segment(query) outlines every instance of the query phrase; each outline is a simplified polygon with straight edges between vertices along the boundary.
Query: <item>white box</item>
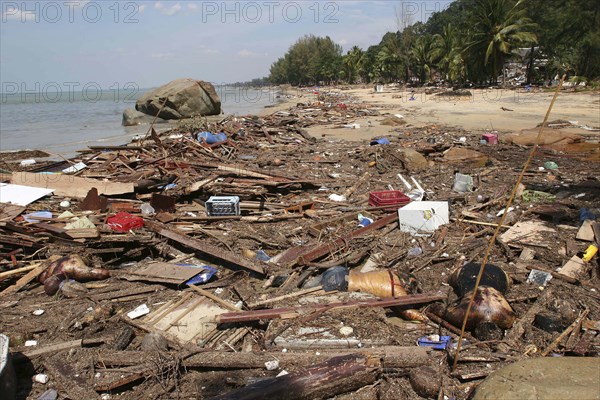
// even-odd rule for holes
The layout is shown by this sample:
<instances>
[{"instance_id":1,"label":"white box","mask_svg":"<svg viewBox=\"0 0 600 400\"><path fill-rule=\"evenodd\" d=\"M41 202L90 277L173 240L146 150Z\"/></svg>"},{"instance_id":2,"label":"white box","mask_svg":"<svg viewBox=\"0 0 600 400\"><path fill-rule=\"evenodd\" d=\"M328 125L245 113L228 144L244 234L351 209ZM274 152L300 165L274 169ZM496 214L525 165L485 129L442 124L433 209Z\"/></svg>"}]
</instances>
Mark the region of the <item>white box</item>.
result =
<instances>
[{"instance_id":1,"label":"white box","mask_svg":"<svg viewBox=\"0 0 600 400\"><path fill-rule=\"evenodd\" d=\"M434 232L437 228L445 224L449 223L449 211L447 202L435 201L414 201L404 206L398 210L399 226L401 231L413 233L425 233L429 234Z\"/></svg>"}]
</instances>

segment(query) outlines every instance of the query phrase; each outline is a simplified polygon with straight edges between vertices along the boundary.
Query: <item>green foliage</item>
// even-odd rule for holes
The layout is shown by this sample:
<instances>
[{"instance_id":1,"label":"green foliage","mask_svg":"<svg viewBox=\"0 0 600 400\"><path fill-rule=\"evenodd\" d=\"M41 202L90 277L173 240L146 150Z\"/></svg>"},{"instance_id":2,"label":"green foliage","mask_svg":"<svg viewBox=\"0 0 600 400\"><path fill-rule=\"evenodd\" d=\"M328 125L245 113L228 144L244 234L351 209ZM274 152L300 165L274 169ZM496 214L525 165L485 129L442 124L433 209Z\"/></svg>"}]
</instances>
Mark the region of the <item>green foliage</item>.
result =
<instances>
[{"instance_id":1,"label":"green foliage","mask_svg":"<svg viewBox=\"0 0 600 400\"><path fill-rule=\"evenodd\" d=\"M274 84L290 83L296 85L302 85L317 84L321 82L329 83L337 80L342 70L342 49L340 45L336 44L328 37L322 38L311 35L307 35L300 39L293 45L290 48L286 54L271 66L269 80Z\"/></svg>"},{"instance_id":2,"label":"green foliage","mask_svg":"<svg viewBox=\"0 0 600 400\"><path fill-rule=\"evenodd\" d=\"M396 81L428 83L432 76L439 75L445 81L452 83L464 83L468 81L479 83L495 83L504 70L503 66L519 48L531 48L528 64L528 79L547 80L564 73L593 81L600 77L600 0L455 0L444 10L433 14L426 23L404 24L402 31L386 33L378 44L363 50L355 46L342 56L342 49L328 37L305 36L293 45L286 54L271 66L269 81L275 83L310 84L343 80L349 83L391 82Z\"/></svg>"}]
</instances>

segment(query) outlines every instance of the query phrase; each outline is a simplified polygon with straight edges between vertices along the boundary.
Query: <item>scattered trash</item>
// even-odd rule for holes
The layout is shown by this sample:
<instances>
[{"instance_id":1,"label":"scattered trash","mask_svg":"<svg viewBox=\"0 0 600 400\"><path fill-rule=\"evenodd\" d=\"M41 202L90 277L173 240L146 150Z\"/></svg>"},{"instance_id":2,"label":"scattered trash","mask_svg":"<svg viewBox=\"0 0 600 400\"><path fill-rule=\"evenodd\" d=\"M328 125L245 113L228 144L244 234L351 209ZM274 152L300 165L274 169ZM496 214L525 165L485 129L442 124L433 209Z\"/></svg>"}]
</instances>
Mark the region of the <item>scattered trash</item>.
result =
<instances>
[{"instance_id":1,"label":"scattered trash","mask_svg":"<svg viewBox=\"0 0 600 400\"><path fill-rule=\"evenodd\" d=\"M36 399L38 400L56 400L58 397L58 393L57 391L53 389L48 389L50 390L47 390L41 395Z\"/></svg>"},{"instance_id":2,"label":"scattered trash","mask_svg":"<svg viewBox=\"0 0 600 400\"><path fill-rule=\"evenodd\" d=\"M425 201L409 203L398 210L399 227L402 232L407 232L417 234L431 234L441 226L449 223L448 202Z\"/></svg>"},{"instance_id":3,"label":"scattered trash","mask_svg":"<svg viewBox=\"0 0 600 400\"><path fill-rule=\"evenodd\" d=\"M45 310L41 309L37 309L32 312L33 315L38 316L42 316L40 315L44 314Z\"/></svg>"},{"instance_id":4,"label":"scattered trash","mask_svg":"<svg viewBox=\"0 0 600 400\"><path fill-rule=\"evenodd\" d=\"M336 194L332 194L328 197L329 199L330 200L336 202L344 202L347 200L345 196Z\"/></svg>"},{"instance_id":5,"label":"scattered trash","mask_svg":"<svg viewBox=\"0 0 600 400\"><path fill-rule=\"evenodd\" d=\"M47 219L51 219L53 217L52 212L48 211L37 211L39 212L35 212L28 214L24 215L23 218L26 222L33 223L37 223Z\"/></svg>"},{"instance_id":6,"label":"scattered trash","mask_svg":"<svg viewBox=\"0 0 600 400\"><path fill-rule=\"evenodd\" d=\"M130 319L135 319L148 314L150 313L150 310L146 304L142 304L126 314Z\"/></svg>"},{"instance_id":7,"label":"scattered trash","mask_svg":"<svg viewBox=\"0 0 600 400\"><path fill-rule=\"evenodd\" d=\"M34 374L33 380L38 383L45 384L49 381L49 379L48 375L44 374L36 374L35 376Z\"/></svg>"},{"instance_id":8,"label":"scattered trash","mask_svg":"<svg viewBox=\"0 0 600 400\"><path fill-rule=\"evenodd\" d=\"M473 179L470 175L466 175L459 173L455 173L455 180L452 189L457 192L462 193L469 192L473 191Z\"/></svg>"},{"instance_id":9,"label":"scattered trash","mask_svg":"<svg viewBox=\"0 0 600 400\"><path fill-rule=\"evenodd\" d=\"M271 360L273 361L269 361L265 362L265 368L269 371L273 371L278 369L279 367L279 361L277 360Z\"/></svg>"},{"instance_id":10,"label":"scattered trash","mask_svg":"<svg viewBox=\"0 0 600 400\"><path fill-rule=\"evenodd\" d=\"M206 211L209 216L233 216L240 215L240 207L239 202L240 200L238 196L211 196L206 202Z\"/></svg>"},{"instance_id":11,"label":"scattered trash","mask_svg":"<svg viewBox=\"0 0 600 400\"><path fill-rule=\"evenodd\" d=\"M547 170L554 170L558 169L558 165L554 162L553 161L549 161L544 163L544 168Z\"/></svg>"},{"instance_id":12,"label":"scattered trash","mask_svg":"<svg viewBox=\"0 0 600 400\"><path fill-rule=\"evenodd\" d=\"M107 219L107 226L113 230L119 232L127 232L144 227L144 220L140 217L135 216L126 212L120 212L112 216Z\"/></svg>"},{"instance_id":13,"label":"scattered trash","mask_svg":"<svg viewBox=\"0 0 600 400\"><path fill-rule=\"evenodd\" d=\"M481 137L487 144L494 145L498 144L499 142L497 133L488 133L490 132L483 134Z\"/></svg>"},{"instance_id":14,"label":"scattered trash","mask_svg":"<svg viewBox=\"0 0 600 400\"><path fill-rule=\"evenodd\" d=\"M598 251L598 247L596 245L592 244L586 249L581 259L585 262L590 262L592 258L596 255Z\"/></svg>"},{"instance_id":15,"label":"scattered trash","mask_svg":"<svg viewBox=\"0 0 600 400\"><path fill-rule=\"evenodd\" d=\"M532 269L529 274L527 280L528 283L532 283L537 285L540 286L546 286L546 285L552 278L552 274L548 272L542 271L536 269Z\"/></svg>"},{"instance_id":16,"label":"scattered trash","mask_svg":"<svg viewBox=\"0 0 600 400\"><path fill-rule=\"evenodd\" d=\"M391 190L387 191L373 192L369 193L369 205L376 207L381 207L386 210L395 210L404 205L408 204L412 200L400 191L396 190Z\"/></svg>"},{"instance_id":17,"label":"scattered trash","mask_svg":"<svg viewBox=\"0 0 600 400\"><path fill-rule=\"evenodd\" d=\"M420 337L417 342L418 346L431 347L436 350L445 350L451 340L451 336L442 335L442 336L436 334Z\"/></svg>"},{"instance_id":18,"label":"scattered trash","mask_svg":"<svg viewBox=\"0 0 600 400\"><path fill-rule=\"evenodd\" d=\"M210 145L217 143L222 142L227 140L227 136L226 134L222 132L214 134L215 133L207 132L198 132L196 135L197 140L201 142L203 141Z\"/></svg>"},{"instance_id":19,"label":"scattered trash","mask_svg":"<svg viewBox=\"0 0 600 400\"><path fill-rule=\"evenodd\" d=\"M87 165L82 162L79 162L67 168L62 170L62 173L67 174L75 173L87 167Z\"/></svg>"},{"instance_id":20,"label":"scattered trash","mask_svg":"<svg viewBox=\"0 0 600 400\"><path fill-rule=\"evenodd\" d=\"M344 326L339 329L340 334L343 336L349 336L353 334L354 330L352 327Z\"/></svg>"},{"instance_id":21,"label":"scattered trash","mask_svg":"<svg viewBox=\"0 0 600 400\"><path fill-rule=\"evenodd\" d=\"M390 143L389 139L385 137L377 139L376 139L370 142L370 144L371 146L376 145L389 145Z\"/></svg>"}]
</instances>

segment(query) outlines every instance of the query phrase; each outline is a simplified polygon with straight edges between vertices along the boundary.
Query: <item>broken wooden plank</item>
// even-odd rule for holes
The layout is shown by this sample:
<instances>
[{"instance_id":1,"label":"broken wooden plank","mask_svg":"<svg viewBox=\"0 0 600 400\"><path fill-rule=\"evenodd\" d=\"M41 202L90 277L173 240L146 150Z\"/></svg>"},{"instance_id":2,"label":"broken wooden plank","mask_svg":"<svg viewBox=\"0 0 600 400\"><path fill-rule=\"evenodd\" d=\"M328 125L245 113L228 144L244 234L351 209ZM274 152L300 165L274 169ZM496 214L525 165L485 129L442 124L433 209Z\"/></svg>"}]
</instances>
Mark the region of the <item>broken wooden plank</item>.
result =
<instances>
[{"instance_id":1,"label":"broken wooden plank","mask_svg":"<svg viewBox=\"0 0 600 400\"><path fill-rule=\"evenodd\" d=\"M240 310L231 304L223 300L217 296L211 293L192 284L187 285L195 291L200 294L214 301L223 306L231 311L237 312L240 311Z\"/></svg>"},{"instance_id":2,"label":"broken wooden plank","mask_svg":"<svg viewBox=\"0 0 600 400\"><path fill-rule=\"evenodd\" d=\"M306 253L299 256L296 262L300 265L305 265L317 259L346 246L349 239L351 239L363 236L373 231L384 227L393 222L397 222L398 218L397 214L392 213L376 221L365 227L355 230L346 236L329 242L319 246L317 248L313 249Z\"/></svg>"},{"instance_id":3,"label":"broken wooden plank","mask_svg":"<svg viewBox=\"0 0 600 400\"><path fill-rule=\"evenodd\" d=\"M103 344L106 340L103 338L99 338L95 339L79 339L65 342L57 343L26 351L15 355L15 360L19 360L22 358L28 358L30 359L39 356L45 355L50 353L54 353L74 348L78 348L84 346L90 346Z\"/></svg>"},{"instance_id":4,"label":"broken wooden plank","mask_svg":"<svg viewBox=\"0 0 600 400\"><path fill-rule=\"evenodd\" d=\"M351 309L358 308L386 307L410 305L427 303L444 299L444 295L437 293L433 294L421 294L390 298L361 301L351 301L326 304L318 304L314 305L249 311L244 311L233 313L226 313L216 316L217 323L221 323L244 322L265 319L274 319L279 318L283 319L294 318L314 312L319 313L329 310L351 308Z\"/></svg>"},{"instance_id":5,"label":"broken wooden plank","mask_svg":"<svg viewBox=\"0 0 600 400\"><path fill-rule=\"evenodd\" d=\"M171 229L167 228L164 224L152 221L146 221L146 227L152 231L169 239L176 241L181 244L188 247L201 252L217 259L223 260L227 263L235 265L239 267L244 268L259 274L264 275L265 271L258 261L251 262L240 257L232 252L225 250L204 242L198 239L188 237Z\"/></svg>"},{"instance_id":6,"label":"broken wooden plank","mask_svg":"<svg viewBox=\"0 0 600 400\"><path fill-rule=\"evenodd\" d=\"M92 188L97 188L99 194L110 195L124 194L134 192L134 183L111 182L98 180L90 178L83 178L75 176L63 174L39 174L24 172L12 173L11 183L27 186L42 188L54 189L54 195L79 198L85 198Z\"/></svg>"},{"instance_id":7,"label":"broken wooden plank","mask_svg":"<svg viewBox=\"0 0 600 400\"><path fill-rule=\"evenodd\" d=\"M19 279L14 285L10 286L0 293L0 297L9 294L16 293L26 285L39 276L48 266L48 264L43 264L38 266L32 270L24 276Z\"/></svg>"}]
</instances>

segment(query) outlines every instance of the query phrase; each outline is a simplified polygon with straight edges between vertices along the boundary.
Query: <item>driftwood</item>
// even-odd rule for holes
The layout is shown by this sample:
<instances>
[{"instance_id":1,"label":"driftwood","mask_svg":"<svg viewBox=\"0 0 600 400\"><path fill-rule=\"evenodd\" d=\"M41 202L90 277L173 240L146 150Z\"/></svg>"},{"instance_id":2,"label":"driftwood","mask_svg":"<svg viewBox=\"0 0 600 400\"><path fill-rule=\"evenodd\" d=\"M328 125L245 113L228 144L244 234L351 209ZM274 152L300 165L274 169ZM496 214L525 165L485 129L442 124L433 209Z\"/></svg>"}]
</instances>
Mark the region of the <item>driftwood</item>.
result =
<instances>
[{"instance_id":1,"label":"driftwood","mask_svg":"<svg viewBox=\"0 0 600 400\"><path fill-rule=\"evenodd\" d=\"M434 363L437 355L443 355L424 347L408 346L387 346L362 350L346 350L322 351L318 354L314 352L307 353L299 352L254 352L250 353L210 351L200 353L183 360L182 364L185 368L204 369L225 369L229 370L240 369L265 369L265 362L277 360L280 368L290 370L309 366L326 361L333 357L359 353L360 354L379 357L386 368L410 368ZM96 362L98 366L111 367L124 367L140 365L148 360L148 355L137 351L112 351L106 354L100 354Z\"/></svg>"},{"instance_id":2,"label":"driftwood","mask_svg":"<svg viewBox=\"0 0 600 400\"><path fill-rule=\"evenodd\" d=\"M372 383L377 379L375 372L382 365L377 357L371 357L360 354L352 354L333 358L325 362L301 371L291 373L283 376L261 381L231 392L211 398L211 400L237 400L282 399L292 400L309 399L313 400L329 398L339 394L351 391Z\"/></svg>"}]
</instances>

